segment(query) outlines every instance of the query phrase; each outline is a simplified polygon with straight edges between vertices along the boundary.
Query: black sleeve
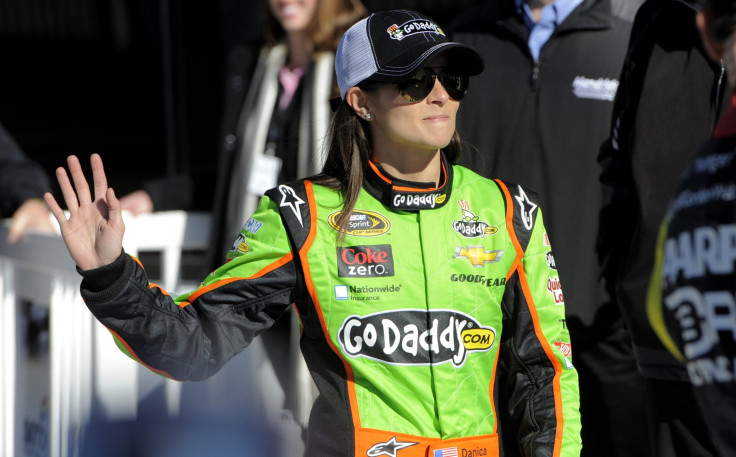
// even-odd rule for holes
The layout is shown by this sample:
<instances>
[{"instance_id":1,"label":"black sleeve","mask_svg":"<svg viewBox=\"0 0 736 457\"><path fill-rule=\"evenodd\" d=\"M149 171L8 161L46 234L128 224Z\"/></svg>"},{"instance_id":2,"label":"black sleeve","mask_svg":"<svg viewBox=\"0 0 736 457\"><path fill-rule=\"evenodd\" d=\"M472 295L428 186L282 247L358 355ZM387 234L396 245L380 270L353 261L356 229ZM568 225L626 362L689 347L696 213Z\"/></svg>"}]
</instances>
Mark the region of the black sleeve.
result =
<instances>
[{"instance_id":1,"label":"black sleeve","mask_svg":"<svg viewBox=\"0 0 736 457\"><path fill-rule=\"evenodd\" d=\"M302 290L300 274L294 261L290 242L275 204L266 198L254 216L264 225L256 234L244 229L229 262L210 274L196 290L177 296L149 282L142 265L135 259L125 254L109 265L97 269L80 272L83 277L81 292L86 305L99 321L110 330L120 349L132 358L154 371L172 379L198 381L210 377L261 333L270 327L296 300Z\"/></svg>"},{"instance_id":2,"label":"black sleeve","mask_svg":"<svg viewBox=\"0 0 736 457\"><path fill-rule=\"evenodd\" d=\"M599 161L602 170L600 178L603 194L603 202L599 216L599 230L596 246L600 270L600 275L609 289L614 282L617 274L622 267L632 242L630 234L634 231L627 225L638 219L637 213L639 206L638 198L634 190L634 183L630 163L626 153L612 145L613 140L609 138L602 146L599 157ZM607 292L613 293L612 289Z\"/></svg>"},{"instance_id":3,"label":"black sleeve","mask_svg":"<svg viewBox=\"0 0 736 457\"><path fill-rule=\"evenodd\" d=\"M651 0L638 10L633 26L626 55L619 80L620 84L615 97L609 138L602 144L599 152L598 161L601 168L600 180L602 191L602 204L599 216L599 229L596 246L601 276L607 289L611 288L617 273L620 269L631 244L632 222L636 220L639 206L629 154L629 142L642 82L634 79L643 77L644 71L634 66L645 66L647 62L635 62L635 60L649 57L645 48L650 47L650 43L642 44L645 29L650 26L651 11L659 1ZM614 290L607 290L612 294Z\"/></svg>"}]
</instances>

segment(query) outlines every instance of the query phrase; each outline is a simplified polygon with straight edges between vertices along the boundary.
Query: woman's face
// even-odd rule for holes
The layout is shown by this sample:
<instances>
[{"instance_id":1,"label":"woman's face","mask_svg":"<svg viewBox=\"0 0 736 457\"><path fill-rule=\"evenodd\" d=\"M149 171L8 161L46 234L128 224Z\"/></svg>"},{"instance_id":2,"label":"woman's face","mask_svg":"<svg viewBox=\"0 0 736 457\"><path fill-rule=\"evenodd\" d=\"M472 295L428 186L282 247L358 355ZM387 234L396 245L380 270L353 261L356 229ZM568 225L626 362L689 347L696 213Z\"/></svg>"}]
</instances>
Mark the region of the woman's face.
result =
<instances>
[{"instance_id":1,"label":"woman's face","mask_svg":"<svg viewBox=\"0 0 736 457\"><path fill-rule=\"evenodd\" d=\"M426 98L416 103L409 102L400 95L396 85L382 86L368 93L368 109L372 116L371 127L374 152L382 153L392 151L403 153L414 151L428 153L432 153L448 145L455 131L456 114L459 107L459 102L451 98L438 79L432 90ZM432 59L427 65L438 72L447 61L439 56Z\"/></svg>"},{"instance_id":2,"label":"woman's face","mask_svg":"<svg viewBox=\"0 0 736 457\"><path fill-rule=\"evenodd\" d=\"M319 0L268 0L270 11L287 33L299 32L306 31L316 13Z\"/></svg>"}]
</instances>

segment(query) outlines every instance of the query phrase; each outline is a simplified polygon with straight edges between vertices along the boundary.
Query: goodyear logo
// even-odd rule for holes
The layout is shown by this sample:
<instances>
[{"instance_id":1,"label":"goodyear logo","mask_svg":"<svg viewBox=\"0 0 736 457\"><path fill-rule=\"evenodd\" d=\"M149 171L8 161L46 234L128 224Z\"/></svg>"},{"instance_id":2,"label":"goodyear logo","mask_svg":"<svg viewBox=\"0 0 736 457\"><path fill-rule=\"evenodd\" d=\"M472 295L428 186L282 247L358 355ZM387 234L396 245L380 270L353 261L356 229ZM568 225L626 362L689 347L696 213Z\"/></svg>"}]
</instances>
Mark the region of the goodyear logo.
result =
<instances>
[{"instance_id":1,"label":"goodyear logo","mask_svg":"<svg viewBox=\"0 0 736 457\"><path fill-rule=\"evenodd\" d=\"M503 254L504 250L485 250L483 246L467 246L463 247L457 247L454 254L454 259L463 258L468 259L473 266L477 267L481 267L487 263L494 263L499 262Z\"/></svg>"},{"instance_id":2,"label":"goodyear logo","mask_svg":"<svg viewBox=\"0 0 736 457\"><path fill-rule=\"evenodd\" d=\"M379 213L373 211L354 209L351 214L346 231L346 235L359 236L377 236L388 232L391 227L391 223L386 217ZM340 229L336 222L342 211L338 211L329 215L328 220L329 225L334 229L339 231Z\"/></svg>"},{"instance_id":3,"label":"goodyear logo","mask_svg":"<svg viewBox=\"0 0 736 457\"><path fill-rule=\"evenodd\" d=\"M487 287L504 286L506 283L506 277L497 278L487 277L482 275L464 274L452 274L449 279L453 282L457 282L475 284L481 284Z\"/></svg>"},{"instance_id":4,"label":"goodyear logo","mask_svg":"<svg viewBox=\"0 0 736 457\"><path fill-rule=\"evenodd\" d=\"M353 315L346 318L338 333L338 341L344 352L351 357L361 357L396 365L436 365L450 362L456 369L463 365L469 352L485 352L492 348L496 340L496 332L494 328L481 326L474 318L464 313L452 310L432 310L400 309L361 316Z\"/></svg>"}]
</instances>

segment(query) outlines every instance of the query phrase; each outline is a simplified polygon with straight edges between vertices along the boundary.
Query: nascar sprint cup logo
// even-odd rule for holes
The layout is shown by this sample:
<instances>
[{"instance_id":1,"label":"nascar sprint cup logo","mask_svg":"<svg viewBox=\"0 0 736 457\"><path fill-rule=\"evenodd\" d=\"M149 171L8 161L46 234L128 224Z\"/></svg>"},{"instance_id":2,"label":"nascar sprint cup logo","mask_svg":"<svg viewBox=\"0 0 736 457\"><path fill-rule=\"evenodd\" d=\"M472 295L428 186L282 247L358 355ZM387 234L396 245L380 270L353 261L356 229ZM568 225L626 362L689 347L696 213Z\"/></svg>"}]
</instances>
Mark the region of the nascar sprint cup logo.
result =
<instances>
[{"instance_id":1,"label":"nascar sprint cup logo","mask_svg":"<svg viewBox=\"0 0 736 457\"><path fill-rule=\"evenodd\" d=\"M351 213L348 223L348 228L343 232L348 235L363 237L369 237L381 235L388 232L391 228L391 224L387 217L379 213L372 211L358 209L354 209ZM328 220L329 225L335 230L340 231L341 229L336 222L343 211L338 211L329 215Z\"/></svg>"},{"instance_id":2,"label":"nascar sprint cup logo","mask_svg":"<svg viewBox=\"0 0 736 457\"><path fill-rule=\"evenodd\" d=\"M467 352L484 352L492 349L496 336L495 328L481 326L473 317L457 311L447 310L424 310L402 309L361 316L352 315L346 318L338 333L338 340L344 352L351 357L362 357L396 365L435 365L451 362L457 369L465 363Z\"/></svg>"}]
</instances>

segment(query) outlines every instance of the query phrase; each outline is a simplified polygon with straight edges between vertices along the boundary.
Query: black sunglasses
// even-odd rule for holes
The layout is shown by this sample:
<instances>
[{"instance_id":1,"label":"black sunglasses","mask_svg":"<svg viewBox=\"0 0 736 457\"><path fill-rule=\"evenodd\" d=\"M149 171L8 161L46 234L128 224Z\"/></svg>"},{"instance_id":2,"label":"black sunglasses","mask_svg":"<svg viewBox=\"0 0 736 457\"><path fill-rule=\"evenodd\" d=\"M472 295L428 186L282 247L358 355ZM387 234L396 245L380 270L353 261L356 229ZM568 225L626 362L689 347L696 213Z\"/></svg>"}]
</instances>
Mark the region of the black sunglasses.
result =
<instances>
[{"instance_id":1,"label":"black sunglasses","mask_svg":"<svg viewBox=\"0 0 736 457\"><path fill-rule=\"evenodd\" d=\"M430 94L434 87L436 80L439 79L441 83L451 98L458 101L462 99L467 92L469 84L469 76L461 76L451 75L442 71L438 73L431 67L425 67L410 77L408 80L398 83L399 94L406 100L412 103L419 102L424 99Z\"/></svg>"},{"instance_id":2,"label":"black sunglasses","mask_svg":"<svg viewBox=\"0 0 736 457\"><path fill-rule=\"evenodd\" d=\"M399 92L402 97L409 102L414 103L422 101L430 94L434 87L436 80L439 79L441 83L451 98L457 101L461 100L467 92L469 85L469 77L452 75L444 72L437 73L433 70L440 67L425 67L405 81L397 83ZM366 89L372 89L391 84L391 83L379 82L368 80L362 82L357 86ZM337 97L330 100L331 110L336 112L343 98Z\"/></svg>"}]
</instances>

